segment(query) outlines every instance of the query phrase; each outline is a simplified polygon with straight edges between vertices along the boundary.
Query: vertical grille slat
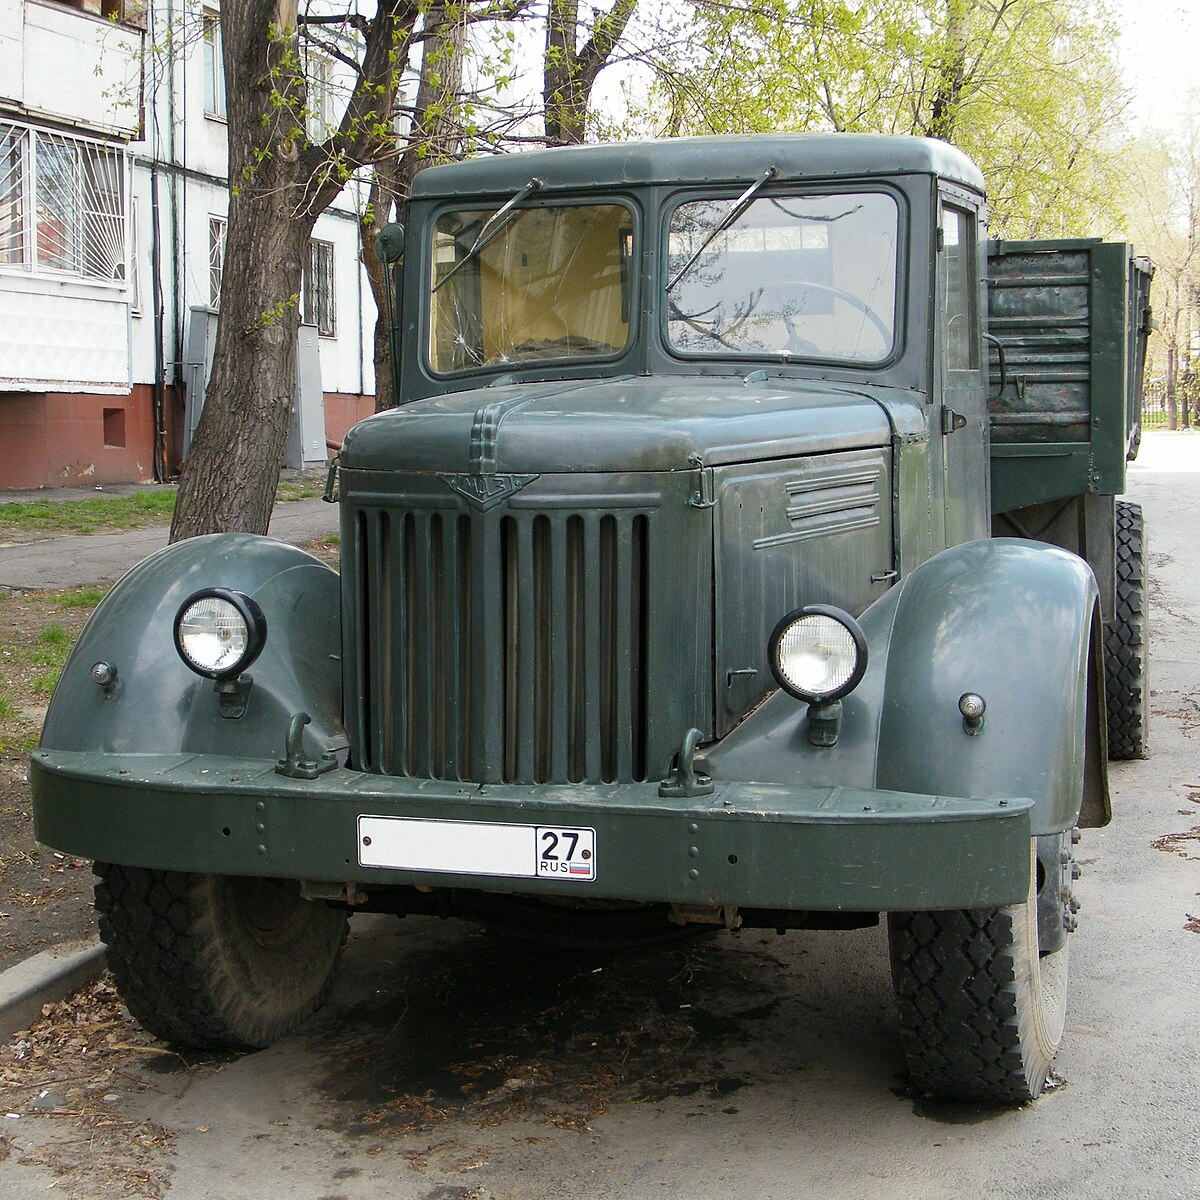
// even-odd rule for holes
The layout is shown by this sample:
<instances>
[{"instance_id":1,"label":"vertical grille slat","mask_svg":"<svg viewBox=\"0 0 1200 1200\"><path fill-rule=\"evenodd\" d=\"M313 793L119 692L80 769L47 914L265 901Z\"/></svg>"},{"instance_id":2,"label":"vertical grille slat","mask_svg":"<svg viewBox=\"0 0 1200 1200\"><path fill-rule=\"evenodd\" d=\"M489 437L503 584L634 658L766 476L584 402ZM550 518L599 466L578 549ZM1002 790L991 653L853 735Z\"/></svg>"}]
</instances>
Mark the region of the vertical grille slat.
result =
<instances>
[{"instance_id":1,"label":"vertical grille slat","mask_svg":"<svg viewBox=\"0 0 1200 1200\"><path fill-rule=\"evenodd\" d=\"M360 760L366 770L417 777L492 783L605 782L644 779L647 753L647 514L633 509L465 512L416 506L407 511L362 510L355 516L355 547L360 583L358 657Z\"/></svg>"},{"instance_id":2,"label":"vertical grille slat","mask_svg":"<svg viewBox=\"0 0 1200 1200\"><path fill-rule=\"evenodd\" d=\"M537 660L536 641L536 590L537 568L534 552L534 524L528 520L517 522L516 549L516 571L515 620L509 619L515 633L516 678L515 683L516 710L512 724L516 767L510 779L535 781L535 725Z\"/></svg>"},{"instance_id":3,"label":"vertical grille slat","mask_svg":"<svg viewBox=\"0 0 1200 1200\"><path fill-rule=\"evenodd\" d=\"M584 678L586 743L585 778L587 782L599 782L601 778L601 747L600 736L601 710L601 673L602 651L600 556L600 524L595 515L589 513L584 522L585 549L584 590L584 643L585 647L583 671Z\"/></svg>"},{"instance_id":4,"label":"vertical grille slat","mask_svg":"<svg viewBox=\"0 0 1200 1200\"><path fill-rule=\"evenodd\" d=\"M398 773L412 773L411 715L414 705L413 691L414 683L412 646L413 594L415 574L415 547L416 539L413 517L409 514L397 523L394 592L396 609L393 619L396 632L394 636L390 693L400 703L393 720L396 749L396 763L392 770Z\"/></svg>"},{"instance_id":5,"label":"vertical grille slat","mask_svg":"<svg viewBox=\"0 0 1200 1200\"><path fill-rule=\"evenodd\" d=\"M551 727L550 778L557 780L569 779L571 712L569 660L572 635L567 564L567 522L562 519L553 519L550 530L550 557L556 567L551 578L550 617L547 623L551 629L552 662L549 722Z\"/></svg>"},{"instance_id":6,"label":"vertical grille slat","mask_svg":"<svg viewBox=\"0 0 1200 1200\"><path fill-rule=\"evenodd\" d=\"M432 577L431 514L419 511L413 517L413 542L407 579L410 602L409 635L408 639L410 683L408 716L410 736L409 773L420 778L435 775L435 766L432 756L432 709L434 701L434 675L437 667L433 643L433 600L435 584Z\"/></svg>"},{"instance_id":7,"label":"vertical grille slat","mask_svg":"<svg viewBox=\"0 0 1200 1200\"><path fill-rule=\"evenodd\" d=\"M359 765L366 770L374 769L376 762L372 755L373 743L378 728L374 720L373 687L375 676L372 659L372 632L380 599L380 589L377 585L375 557L370 550L370 531L367 513L359 512L354 521L355 555L360 567L362 583L358 591L355 652L359 668L357 695L355 701L357 727L364 732L358 751Z\"/></svg>"},{"instance_id":8,"label":"vertical grille slat","mask_svg":"<svg viewBox=\"0 0 1200 1200\"><path fill-rule=\"evenodd\" d=\"M459 599L461 588L459 576L458 523L450 516L441 522L441 553L440 570L442 582L438 605L441 700L435 711L436 720L435 757L447 778L459 778L460 762L458 739L460 724L460 662L462 631L459 624Z\"/></svg>"},{"instance_id":9,"label":"vertical grille slat","mask_svg":"<svg viewBox=\"0 0 1200 1200\"><path fill-rule=\"evenodd\" d=\"M611 599L615 624L613 655L614 691L612 705L611 727L615 743L615 779L634 779L633 693L635 689L634 618L635 605L633 584L634 526L631 522L621 524L615 536L615 560L612 578Z\"/></svg>"}]
</instances>

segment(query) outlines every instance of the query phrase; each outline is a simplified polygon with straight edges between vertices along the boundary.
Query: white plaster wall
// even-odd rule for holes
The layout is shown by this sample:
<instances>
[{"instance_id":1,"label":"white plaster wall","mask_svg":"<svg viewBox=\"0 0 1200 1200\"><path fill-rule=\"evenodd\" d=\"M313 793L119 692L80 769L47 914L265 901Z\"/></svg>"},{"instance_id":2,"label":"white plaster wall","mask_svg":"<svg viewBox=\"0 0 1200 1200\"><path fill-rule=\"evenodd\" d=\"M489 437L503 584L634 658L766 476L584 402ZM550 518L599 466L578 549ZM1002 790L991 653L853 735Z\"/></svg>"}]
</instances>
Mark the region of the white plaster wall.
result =
<instances>
[{"instance_id":1,"label":"white plaster wall","mask_svg":"<svg viewBox=\"0 0 1200 1200\"><path fill-rule=\"evenodd\" d=\"M22 65L24 27L24 0L0 0L0 100L19 105L22 100L24 84Z\"/></svg>"},{"instance_id":2,"label":"white plaster wall","mask_svg":"<svg viewBox=\"0 0 1200 1200\"><path fill-rule=\"evenodd\" d=\"M30 279L21 280L8 276L0 290L0 329L5 330L0 342L0 376L5 390L121 392L130 386L129 305L123 296L117 297L77 285Z\"/></svg>"},{"instance_id":3,"label":"white plaster wall","mask_svg":"<svg viewBox=\"0 0 1200 1200\"><path fill-rule=\"evenodd\" d=\"M141 37L134 31L69 8L25 0L22 55L23 93L21 103L30 116L49 116L86 130L129 137L139 132L141 115Z\"/></svg>"},{"instance_id":4,"label":"white plaster wall","mask_svg":"<svg viewBox=\"0 0 1200 1200\"><path fill-rule=\"evenodd\" d=\"M138 197L136 250L140 260L142 291L141 316L133 316L133 374L136 382L151 382L154 377L154 320L150 258L152 235L149 158L156 157L160 163L160 227L166 332L167 379L173 378L174 330L184 327L189 307L208 305L208 217L227 215L227 123L205 115L203 60L197 6L185 6L184 0L163 0L153 8L159 27L151 39L162 42L169 21L179 22L187 12L184 42L190 51L170 65L174 106L165 80L148 99L145 139L135 144L134 192ZM365 199L351 182L317 222L313 237L335 244L337 337L319 339L323 389L343 393L373 392L372 340L375 312L368 282L359 258L356 212ZM175 194L178 237L171 239L171 194ZM179 296L173 295L172 250L178 261ZM147 70L147 81L165 73Z\"/></svg>"}]
</instances>

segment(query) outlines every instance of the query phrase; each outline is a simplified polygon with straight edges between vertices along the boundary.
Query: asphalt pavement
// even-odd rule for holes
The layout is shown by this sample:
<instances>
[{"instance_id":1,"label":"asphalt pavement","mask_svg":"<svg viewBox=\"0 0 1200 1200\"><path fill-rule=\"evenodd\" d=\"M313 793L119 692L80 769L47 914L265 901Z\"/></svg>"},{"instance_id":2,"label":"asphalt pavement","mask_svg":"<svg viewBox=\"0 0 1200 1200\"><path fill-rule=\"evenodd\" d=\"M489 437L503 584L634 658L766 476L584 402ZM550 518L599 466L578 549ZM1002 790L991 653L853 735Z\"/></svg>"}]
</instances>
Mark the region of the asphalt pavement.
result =
<instances>
[{"instance_id":1,"label":"asphalt pavement","mask_svg":"<svg viewBox=\"0 0 1200 1200\"><path fill-rule=\"evenodd\" d=\"M164 524L137 530L72 536L49 536L40 540L15 544L0 544L0 587L15 589L70 588L112 582L144 558L168 544L168 526ZM317 498L276 502L270 524L270 535L298 546L338 531L338 507Z\"/></svg>"},{"instance_id":2,"label":"asphalt pavement","mask_svg":"<svg viewBox=\"0 0 1200 1200\"><path fill-rule=\"evenodd\" d=\"M693 947L626 956L521 948L458 922L356 916L341 975L326 1007L296 1035L259 1054L186 1063L164 1053L125 1063L106 1096L105 1120L144 1132L150 1119L171 1131L149 1155L179 1200L312 1200L315 1196L354 1200L535 1200L566 1194L600 1200L878 1200L882 1197L1021 1200L1192 1200L1200 1194L1200 1047L1195 1014L1200 985L1200 775L1196 766L1200 731L1200 435L1148 435L1129 488L1146 512L1150 542L1153 715L1149 760L1112 764L1114 823L1083 834L1080 929L1071 941L1068 1025L1053 1088L1038 1102L1016 1109L934 1102L911 1092L905 1080L882 931L721 934ZM72 1146L82 1135L67 1113L11 1122L12 1154L0 1179L3 1200L25 1200L67 1185L36 1158L39 1146ZM93 1198L109 1164L98 1148L70 1195Z\"/></svg>"}]
</instances>

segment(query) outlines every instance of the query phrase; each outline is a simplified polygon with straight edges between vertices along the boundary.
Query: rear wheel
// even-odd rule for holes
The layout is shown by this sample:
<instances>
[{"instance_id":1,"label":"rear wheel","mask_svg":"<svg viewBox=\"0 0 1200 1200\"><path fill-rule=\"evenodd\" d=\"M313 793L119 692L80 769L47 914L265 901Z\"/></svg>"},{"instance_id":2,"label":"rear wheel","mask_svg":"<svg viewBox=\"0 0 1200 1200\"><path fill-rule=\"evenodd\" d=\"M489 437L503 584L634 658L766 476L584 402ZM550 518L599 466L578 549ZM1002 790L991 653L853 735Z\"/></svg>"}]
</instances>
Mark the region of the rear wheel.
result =
<instances>
[{"instance_id":1,"label":"rear wheel","mask_svg":"<svg viewBox=\"0 0 1200 1200\"><path fill-rule=\"evenodd\" d=\"M136 1020L165 1041L201 1048L242 1050L263 1048L294 1029L324 1001L347 933L347 913L322 903L303 899L295 881L189 874L97 863L95 894L100 930L117 987Z\"/></svg>"},{"instance_id":2,"label":"rear wheel","mask_svg":"<svg viewBox=\"0 0 1200 1200\"><path fill-rule=\"evenodd\" d=\"M914 1087L947 1098L1017 1104L1037 1097L1043 1089L1064 1028L1068 958L1066 926L1072 927L1070 836L1035 839L1029 896L1025 903L993 909L889 914L889 943L894 987L900 1014L902 1042Z\"/></svg>"},{"instance_id":3,"label":"rear wheel","mask_svg":"<svg viewBox=\"0 0 1200 1200\"><path fill-rule=\"evenodd\" d=\"M1115 759L1136 759L1146 757L1148 746L1149 694L1147 576L1146 541L1141 505L1117 501L1115 516L1116 603L1114 615L1105 632L1106 693L1109 757Z\"/></svg>"}]
</instances>

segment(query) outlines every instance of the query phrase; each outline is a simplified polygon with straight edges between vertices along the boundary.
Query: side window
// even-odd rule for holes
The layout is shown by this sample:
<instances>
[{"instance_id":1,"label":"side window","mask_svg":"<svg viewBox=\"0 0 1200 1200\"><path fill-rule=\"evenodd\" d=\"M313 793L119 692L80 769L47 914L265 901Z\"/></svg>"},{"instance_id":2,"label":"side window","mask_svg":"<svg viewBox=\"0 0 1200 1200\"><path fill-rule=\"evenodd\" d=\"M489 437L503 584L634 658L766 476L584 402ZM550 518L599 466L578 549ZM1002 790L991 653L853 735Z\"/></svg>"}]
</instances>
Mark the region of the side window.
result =
<instances>
[{"instance_id":1,"label":"side window","mask_svg":"<svg viewBox=\"0 0 1200 1200\"><path fill-rule=\"evenodd\" d=\"M940 257L940 284L944 307L945 366L947 370L978 370L979 326L976 279L975 218L969 211L947 205L943 209L942 227L943 251Z\"/></svg>"}]
</instances>

